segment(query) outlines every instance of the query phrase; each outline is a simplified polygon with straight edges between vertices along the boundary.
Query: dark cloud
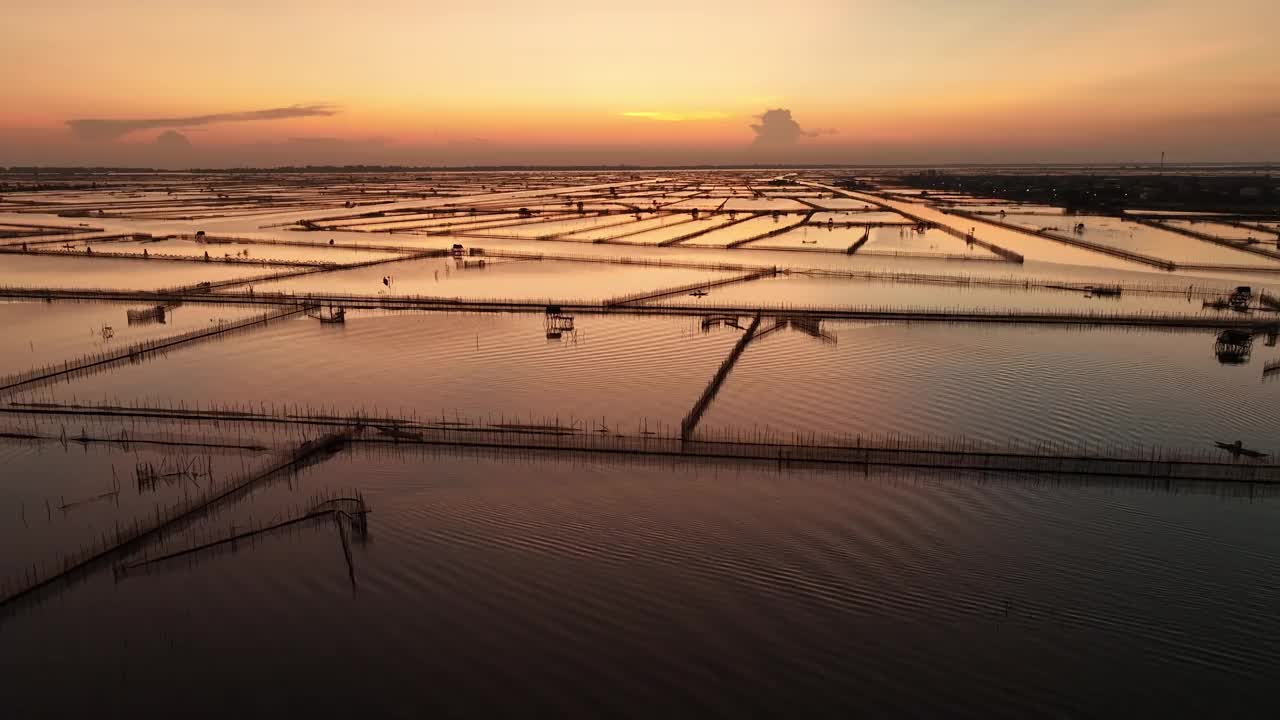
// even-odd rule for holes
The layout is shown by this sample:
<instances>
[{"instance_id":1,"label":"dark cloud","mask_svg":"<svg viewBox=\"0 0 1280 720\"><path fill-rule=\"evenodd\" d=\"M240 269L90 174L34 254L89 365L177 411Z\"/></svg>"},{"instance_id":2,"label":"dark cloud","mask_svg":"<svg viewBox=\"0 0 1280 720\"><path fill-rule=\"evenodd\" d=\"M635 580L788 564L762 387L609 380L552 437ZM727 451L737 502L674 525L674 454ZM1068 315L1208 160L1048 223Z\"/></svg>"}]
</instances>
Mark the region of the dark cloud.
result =
<instances>
[{"instance_id":1,"label":"dark cloud","mask_svg":"<svg viewBox=\"0 0 1280 720\"><path fill-rule=\"evenodd\" d=\"M155 144L160 147L170 150L189 150L192 146L190 140L184 135L173 130L169 130L160 134L155 140Z\"/></svg>"},{"instance_id":2,"label":"dark cloud","mask_svg":"<svg viewBox=\"0 0 1280 720\"><path fill-rule=\"evenodd\" d=\"M793 117L790 110L778 108L768 110L759 116L760 123L751 125L752 130L757 134L752 144L757 146L774 147L795 145L803 137L814 137L826 134L834 134L834 130L827 129L808 131L803 129Z\"/></svg>"},{"instance_id":3,"label":"dark cloud","mask_svg":"<svg viewBox=\"0 0 1280 720\"><path fill-rule=\"evenodd\" d=\"M187 128L219 123L273 120L303 117L330 116L340 112L335 106L324 104L310 104L243 112L220 113L187 117L140 119L77 119L68 121L67 125L78 138L89 141L112 141L130 133L141 130L165 128Z\"/></svg>"}]
</instances>

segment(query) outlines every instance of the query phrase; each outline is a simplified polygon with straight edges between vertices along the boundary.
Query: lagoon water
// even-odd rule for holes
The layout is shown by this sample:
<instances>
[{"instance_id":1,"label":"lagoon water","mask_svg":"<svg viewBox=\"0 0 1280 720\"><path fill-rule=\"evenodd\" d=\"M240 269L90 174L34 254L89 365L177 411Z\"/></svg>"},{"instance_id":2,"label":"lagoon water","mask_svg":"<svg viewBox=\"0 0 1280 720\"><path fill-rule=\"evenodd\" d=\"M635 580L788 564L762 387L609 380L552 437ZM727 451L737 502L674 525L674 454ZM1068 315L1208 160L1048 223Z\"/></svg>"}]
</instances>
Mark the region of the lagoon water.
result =
<instances>
[{"instance_id":1,"label":"lagoon water","mask_svg":"<svg viewBox=\"0 0 1280 720\"><path fill-rule=\"evenodd\" d=\"M355 580L349 578L336 529L325 524L113 583L108 572L5 622L1 652L10 702L24 717L91 712L101 697L111 697L116 712L149 714L173 706L193 715L323 712L334 707L388 716L573 714L643 717L683 710L711 716L856 713L997 716L1246 713L1266 703L1280 650L1272 604L1279 574L1275 500L1249 500L1105 483L1042 483L897 472L879 475L521 457L412 452L351 454L314 468L254 499L252 512L269 515L275 505L327 486L360 486L374 509L371 536L354 551ZM213 521L225 525L249 510L240 506ZM56 693L74 682L81 702Z\"/></svg>"},{"instance_id":2,"label":"lagoon water","mask_svg":"<svg viewBox=\"0 0 1280 720\"><path fill-rule=\"evenodd\" d=\"M452 428L461 439L483 427L634 439L675 437L708 386L716 388L688 438L849 443L971 442L990 448L1140 455L1176 450L1227 463L1272 465L1219 451L1217 440L1272 454L1277 448L1280 350L1261 329L1224 361L1221 328L1276 316L1255 301L1247 313L1204 307L1240 283L1275 294L1268 259L1254 254L1253 270L1171 273L1005 229L979 229L978 237L1027 256L1014 265L935 228L921 234L894 208L941 223L949 216L908 194L836 193L832 176L812 172L795 185L768 183L778 174L674 172L648 177L539 173L264 178L278 204L246 209L202 190L219 178L172 178L177 195L116 191L6 194L0 221L68 225L58 211L103 209L87 219L104 232L176 236L153 243L192 262L0 253L0 287L26 286L0 303L0 579L3 598L57 572L69 556L234 478L255 477L305 443L352 422L349 444L262 479L76 575L0 606L0 687L12 717L161 716L207 717L357 713L370 716L1050 716L1261 715L1280 670L1280 628L1273 610L1280 585L1280 488L1266 483L809 464L484 446L480 439L428 446L387 425L389 417ZM796 314L856 308L1183 317L1190 327L854 320ZM335 324L300 313L245 330L131 356L128 346L270 312L307 295L364 299ZM197 230L238 239L209 248L303 263L390 263L289 276L301 268L202 263ZM376 305L416 295L463 301L522 300L532 311L391 311ZM246 538L241 534L297 517L331 497L359 497L367 504L364 524L330 513ZM900 223L875 228L865 256L845 252L862 228L825 228L822 209ZM173 301L156 289L219 281L171 308L166 323L128 324L126 312ZM116 360L20 385L24 370L114 353ZM1175 234L1180 259L1238 252ZM566 321L549 303L609 304ZM348 209L344 202L383 185L386 200ZM767 267L777 276L690 290ZM497 227L441 217L492 210ZM1161 231L1142 233L1142 251L1159 255ZM730 250L727 246L793 224L798 228ZM406 259L372 245L442 254ZM1092 294L1086 286L1124 286L1121 298ZM576 201L611 216L576 217ZM726 227L728 211L762 216ZM760 337L743 339L758 310Z\"/></svg>"}]
</instances>

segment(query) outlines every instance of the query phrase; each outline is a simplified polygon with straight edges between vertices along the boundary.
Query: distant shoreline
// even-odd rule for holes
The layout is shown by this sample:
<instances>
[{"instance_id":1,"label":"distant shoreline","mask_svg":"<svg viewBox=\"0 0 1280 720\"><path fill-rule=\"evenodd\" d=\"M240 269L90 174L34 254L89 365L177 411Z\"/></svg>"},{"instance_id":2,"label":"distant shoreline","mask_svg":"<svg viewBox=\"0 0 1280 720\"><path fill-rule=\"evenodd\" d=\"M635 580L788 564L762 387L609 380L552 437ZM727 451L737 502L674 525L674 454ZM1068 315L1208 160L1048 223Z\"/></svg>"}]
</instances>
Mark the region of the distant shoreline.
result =
<instances>
[{"instance_id":1,"label":"distant shoreline","mask_svg":"<svg viewBox=\"0 0 1280 720\"><path fill-rule=\"evenodd\" d=\"M1202 170L1231 170L1280 173L1280 161L1274 162L1210 162L1167 164L1162 168L1158 163L996 163L808 164L711 164L685 165L494 165L382 166L363 165L244 167L173 169L138 167L84 166L24 166L0 167L0 175L39 174L100 174L123 173L172 174L195 173L218 174L257 173L372 173L549 171L570 172L617 172L771 170L902 170L930 169L1077 170L1141 171L1170 172Z\"/></svg>"}]
</instances>

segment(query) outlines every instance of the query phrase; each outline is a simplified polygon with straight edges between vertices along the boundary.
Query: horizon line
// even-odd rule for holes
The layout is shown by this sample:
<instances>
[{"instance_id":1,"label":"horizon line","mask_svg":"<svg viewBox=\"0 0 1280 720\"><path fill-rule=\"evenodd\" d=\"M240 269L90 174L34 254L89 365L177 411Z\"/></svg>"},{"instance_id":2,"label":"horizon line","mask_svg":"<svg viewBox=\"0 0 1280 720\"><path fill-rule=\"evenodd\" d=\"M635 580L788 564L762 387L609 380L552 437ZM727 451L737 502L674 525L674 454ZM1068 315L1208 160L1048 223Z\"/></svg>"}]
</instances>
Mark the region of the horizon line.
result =
<instances>
[{"instance_id":1,"label":"horizon line","mask_svg":"<svg viewBox=\"0 0 1280 720\"><path fill-rule=\"evenodd\" d=\"M1051 162L1019 162L869 163L705 163L684 165L670 164L645 165L629 164L517 164L432 165L391 165L369 164L198 167L170 169L140 166L88 165L24 165L0 166L0 173L50 172L54 173L81 172L212 173L237 172L347 172L370 171L395 172L546 170L575 171L592 171L725 170L841 169L846 168L894 169L963 168L1096 168L1173 170L1183 168L1206 168L1210 167L1251 168L1280 171L1280 160L1261 160L1257 161L1195 161L1176 163L1163 163L1147 161Z\"/></svg>"}]
</instances>

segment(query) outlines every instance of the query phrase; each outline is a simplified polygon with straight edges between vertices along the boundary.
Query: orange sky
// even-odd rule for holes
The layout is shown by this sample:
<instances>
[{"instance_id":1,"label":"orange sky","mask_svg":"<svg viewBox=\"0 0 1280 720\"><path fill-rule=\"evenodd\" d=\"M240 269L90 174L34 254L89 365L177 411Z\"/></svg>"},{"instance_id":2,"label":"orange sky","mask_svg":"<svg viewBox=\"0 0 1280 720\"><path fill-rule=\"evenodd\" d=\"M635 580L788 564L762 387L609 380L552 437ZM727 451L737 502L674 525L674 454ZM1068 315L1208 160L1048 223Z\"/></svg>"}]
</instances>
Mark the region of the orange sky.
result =
<instances>
[{"instance_id":1,"label":"orange sky","mask_svg":"<svg viewBox=\"0 0 1280 720\"><path fill-rule=\"evenodd\" d=\"M1184 160L1280 160L1280 59L1276 38L1280 7L1274 0L1017 2L1006 0L864 2L825 0L750 3L715 0L635 3L550 2L319 2L225 1L190 10L179 2L19 1L6 9L0 55L6 101L0 111L0 165L130 161L171 166L344 160L354 162L621 162L735 162L754 159L846 162L1152 160L1162 149ZM86 119L169 121L87 140L66 123ZM789 109L800 132L772 134L759 144L751 125L770 108ZM229 114L312 105L326 105L325 114L257 120Z\"/></svg>"}]
</instances>

